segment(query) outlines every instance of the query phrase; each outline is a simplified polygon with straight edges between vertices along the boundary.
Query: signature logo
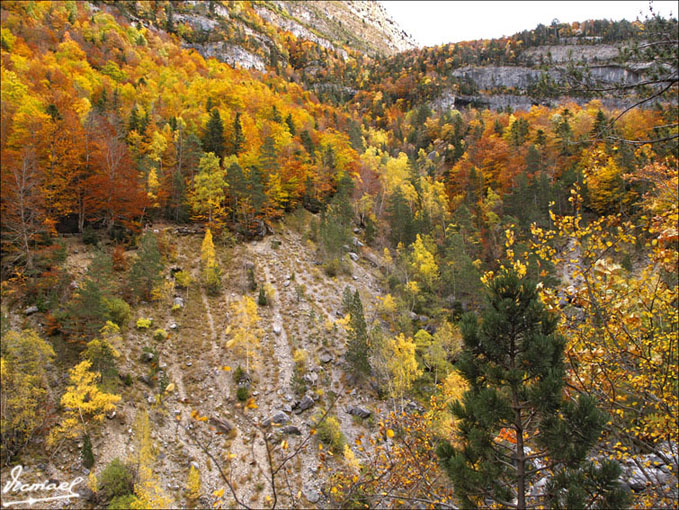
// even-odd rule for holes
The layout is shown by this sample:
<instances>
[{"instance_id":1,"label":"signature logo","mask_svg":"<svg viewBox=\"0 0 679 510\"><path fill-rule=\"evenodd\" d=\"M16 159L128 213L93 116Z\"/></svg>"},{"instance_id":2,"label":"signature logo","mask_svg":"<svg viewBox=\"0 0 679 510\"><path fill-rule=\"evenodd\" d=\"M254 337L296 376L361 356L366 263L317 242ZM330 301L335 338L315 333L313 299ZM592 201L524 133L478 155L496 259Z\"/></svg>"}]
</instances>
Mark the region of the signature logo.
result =
<instances>
[{"instance_id":1,"label":"signature logo","mask_svg":"<svg viewBox=\"0 0 679 510\"><path fill-rule=\"evenodd\" d=\"M7 494L15 495L28 496L26 499L14 501L3 501L2 506L6 508L14 506L24 505L31 506L37 503L73 498L80 498L79 494L73 491L74 486L84 481L84 477L78 477L70 482L62 482L58 484L47 481L41 483L27 484L22 483L20 479L23 469L22 465L17 465L10 471L11 479L6 482L2 489L3 500ZM32 493L39 492L58 492L65 492L67 493L46 497L34 497Z\"/></svg>"}]
</instances>

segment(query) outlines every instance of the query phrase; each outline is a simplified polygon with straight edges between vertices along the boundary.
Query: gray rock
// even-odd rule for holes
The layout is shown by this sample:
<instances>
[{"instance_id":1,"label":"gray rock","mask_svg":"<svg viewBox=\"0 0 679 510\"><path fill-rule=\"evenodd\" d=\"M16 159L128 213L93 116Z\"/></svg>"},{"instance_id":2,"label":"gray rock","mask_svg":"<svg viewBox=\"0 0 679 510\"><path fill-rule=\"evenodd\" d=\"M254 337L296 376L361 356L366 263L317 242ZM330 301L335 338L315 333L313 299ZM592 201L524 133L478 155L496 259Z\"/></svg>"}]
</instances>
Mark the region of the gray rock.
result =
<instances>
[{"instance_id":1,"label":"gray rock","mask_svg":"<svg viewBox=\"0 0 679 510\"><path fill-rule=\"evenodd\" d=\"M627 484L633 491L638 492L643 491L646 487L646 483L647 481L643 474L637 471L635 471L633 475L628 479Z\"/></svg>"},{"instance_id":2,"label":"gray rock","mask_svg":"<svg viewBox=\"0 0 679 510\"><path fill-rule=\"evenodd\" d=\"M360 248L364 246L364 245L357 237L353 237L352 240L352 244L356 247Z\"/></svg>"},{"instance_id":3,"label":"gray rock","mask_svg":"<svg viewBox=\"0 0 679 510\"><path fill-rule=\"evenodd\" d=\"M371 411L360 406L351 406L347 408L347 413L358 417L362 419L364 419L368 418L372 414Z\"/></svg>"},{"instance_id":4,"label":"gray rock","mask_svg":"<svg viewBox=\"0 0 679 510\"><path fill-rule=\"evenodd\" d=\"M313 488L309 487L304 487L302 491L304 496L309 502L313 504L317 503L321 499L321 495L319 491Z\"/></svg>"},{"instance_id":5,"label":"gray rock","mask_svg":"<svg viewBox=\"0 0 679 510\"><path fill-rule=\"evenodd\" d=\"M192 362L191 361L187 361L186 364L187 367L191 367L192 366Z\"/></svg>"},{"instance_id":6,"label":"gray rock","mask_svg":"<svg viewBox=\"0 0 679 510\"><path fill-rule=\"evenodd\" d=\"M94 501L95 497L95 493L90 489L87 487L81 487L76 491L80 498L86 501L90 502Z\"/></svg>"},{"instance_id":7,"label":"gray rock","mask_svg":"<svg viewBox=\"0 0 679 510\"><path fill-rule=\"evenodd\" d=\"M138 375L138 380L150 387L152 386L152 382L150 378L146 375L140 375L139 377Z\"/></svg>"},{"instance_id":8,"label":"gray rock","mask_svg":"<svg viewBox=\"0 0 679 510\"><path fill-rule=\"evenodd\" d=\"M319 357L320 362L326 364L332 361L333 359L333 357L328 353L322 353Z\"/></svg>"},{"instance_id":9,"label":"gray rock","mask_svg":"<svg viewBox=\"0 0 679 510\"><path fill-rule=\"evenodd\" d=\"M308 372L310 373L305 374L302 378L304 382L310 385L314 385L316 384L318 380L318 376L317 374L313 372Z\"/></svg>"},{"instance_id":10,"label":"gray rock","mask_svg":"<svg viewBox=\"0 0 679 510\"><path fill-rule=\"evenodd\" d=\"M148 404L153 405L156 401L155 397L151 396L148 396L147 399Z\"/></svg>"},{"instance_id":11,"label":"gray rock","mask_svg":"<svg viewBox=\"0 0 679 510\"><path fill-rule=\"evenodd\" d=\"M39 310L37 306L30 306L26 308L24 312L26 316L29 316L33 314L38 312Z\"/></svg>"},{"instance_id":12,"label":"gray rock","mask_svg":"<svg viewBox=\"0 0 679 510\"><path fill-rule=\"evenodd\" d=\"M290 280L285 280L283 284L283 286L287 288L291 284Z\"/></svg>"},{"instance_id":13,"label":"gray rock","mask_svg":"<svg viewBox=\"0 0 679 510\"><path fill-rule=\"evenodd\" d=\"M106 415L106 416L108 419L112 419L115 418L116 414L116 411L114 411L111 413Z\"/></svg>"},{"instance_id":14,"label":"gray rock","mask_svg":"<svg viewBox=\"0 0 679 510\"><path fill-rule=\"evenodd\" d=\"M421 414L425 412L425 409L421 406L415 402L411 401L406 404L404 408L406 412L411 413L417 412L417 413Z\"/></svg>"},{"instance_id":15,"label":"gray rock","mask_svg":"<svg viewBox=\"0 0 679 510\"><path fill-rule=\"evenodd\" d=\"M169 329L174 330L178 329L178 325L174 322L169 325Z\"/></svg>"},{"instance_id":16,"label":"gray rock","mask_svg":"<svg viewBox=\"0 0 679 510\"><path fill-rule=\"evenodd\" d=\"M195 461L191 461L190 464L190 466L194 467L197 471L199 468L199 464Z\"/></svg>"},{"instance_id":17,"label":"gray rock","mask_svg":"<svg viewBox=\"0 0 679 510\"><path fill-rule=\"evenodd\" d=\"M284 412L288 413L292 413L292 406L289 404L285 404L282 409L283 409Z\"/></svg>"},{"instance_id":18,"label":"gray rock","mask_svg":"<svg viewBox=\"0 0 679 510\"><path fill-rule=\"evenodd\" d=\"M274 324L273 329L274 335L275 333L278 337L281 334L282 330L282 329L281 325L277 324Z\"/></svg>"},{"instance_id":19,"label":"gray rock","mask_svg":"<svg viewBox=\"0 0 679 510\"><path fill-rule=\"evenodd\" d=\"M184 307L184 300L182 297L176 296L173 301L173 305L182 308Z\"/></svg>"},{"instance_id":20,"label":"gray rock","mask_svg":"<svg viewBox=\"0 0 679 510\"><path fill-rule=\"evenodd\" d=\"M149 363L153 361L155 357L155 356L153 353L149 352L144 352L144 353L142 356L142 361Z\"/></svg>"},{"instance_id":21,"label":"gray rock","mask_svg":"<svg viewBox=\"0 0 679 510\"><path fill-rule=\"evenodd\" d=\"M308 409L314 406L315 402L314 401L310 396L306 395L303 399L296 404L296 413L299 414Z\"/></svg>"},{"instance_id":22,"label":"gray rock","mask_svg":"<svg viewBox=\"0 0 679 510\"><path fill-rule=\"evenodd\" d=\"M357 262L359 260L359 256L355 253L353 252L349 252L349 257L350 257L352 261Z\"/></svg>"},{"instance_id":23,"label":"gray rock","mask_svg":"<svg viewBox=\"0 0 679 510\"><path fill-rule=\"evenodd\" d=\"M301 430L297 427L292 425L288 425L282 429L282 432L286 434L293 435L301 435Z\"/></svg>"},{"instance_id":24,"label":"gray rock","mask_svg":"<svg viewBox=\"0 0 679 510\"><path fill-rule=\"evenodd\" d=\"M267 420L265 420L265 422L278 424L281 425L286 423L290 421L290 417L284 412L282 411L278 411Z\"/></svg>"}]
</instances>

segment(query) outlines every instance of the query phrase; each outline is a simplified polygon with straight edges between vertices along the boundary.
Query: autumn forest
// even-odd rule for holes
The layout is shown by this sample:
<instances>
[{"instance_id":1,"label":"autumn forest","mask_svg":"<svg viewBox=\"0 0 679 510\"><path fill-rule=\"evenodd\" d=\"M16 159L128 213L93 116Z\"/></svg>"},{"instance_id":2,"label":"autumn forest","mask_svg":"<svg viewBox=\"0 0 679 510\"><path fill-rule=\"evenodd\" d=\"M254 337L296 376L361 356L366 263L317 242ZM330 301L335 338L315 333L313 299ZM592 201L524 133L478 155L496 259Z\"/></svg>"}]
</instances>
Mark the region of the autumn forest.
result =
<instances>
[{"instance_id":1,"label":"autumn forest","mask_svg":"<svg viewBox=\"0 0 679 510\"><path fill-rule=\"evenodd\" d=\"M673 508L679 495L678 222L677 21L649 14L644 21L557 23L503 38L380 53L358 37L340 9L330 16L333 41L320 2L307 2L313 27L285 2L5 1L1 2L1 348L0 447L2 486L21 465L23 483L82 478L72 497L48 502L49 508ZM534 81L484 86L481 71L509 73L520 68ZM559 61L558 45L616 55ZM11 488L2 493L3 504L27 497ZM599 68L624 70L624 78L607 80ZM489 107L512 98L528 107ZM31 492L34 499L58 494Z\"/></svg>"}]
</instances>

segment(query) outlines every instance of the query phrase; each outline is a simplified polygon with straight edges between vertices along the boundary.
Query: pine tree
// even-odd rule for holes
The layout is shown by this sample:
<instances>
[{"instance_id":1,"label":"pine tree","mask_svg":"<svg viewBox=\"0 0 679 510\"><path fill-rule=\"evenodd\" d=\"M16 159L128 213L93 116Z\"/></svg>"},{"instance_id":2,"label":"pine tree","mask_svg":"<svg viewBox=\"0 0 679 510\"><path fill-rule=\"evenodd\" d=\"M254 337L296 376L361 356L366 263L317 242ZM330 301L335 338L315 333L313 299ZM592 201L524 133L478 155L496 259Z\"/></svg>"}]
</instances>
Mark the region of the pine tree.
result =
<instances>
[{"instance_id":1,"label":"pine tree","mask_svg":"<svg viewBox=\"0 0 679 510\"><path fill-rule=\"evenodd\" d=\"M365 321L361 299L357 289L354 294L350 311L350 319L349 323L350 331L347 344L346 359L350 365L352 371L356 376L361 377L367 376L370 372L369 353L369 341L367 331L367 326Z\"/></svg>"},{"instance_id":2,"label":"pine tree","mask_svg":"<svg viewBox=\"0 0 679 510\"><path fill-rule=\"evenodd\" d=\"M296 134L296 130L293 119L291 114L288 114L285 119L285 122L291 135L295 136Z\"/></svg>"},{"instance_id":3,"label":"pine tree","mask_svg":"<svg viewBox=\"0 0 679 510\"><path fill-rule=\"evenodd\" d=\"M218 108L213 108L210 113L210 117L206 126L206 130L203 140L203 148L205 152L212 152L221 160L225 154L224 127Z\"/></svg>"},{"instance_id":4,"label":"pine tree","mask_svg":"<svg viewBox=\"0 0 679 510\"><path fill-rule=\"evenodd\" d=\"M474 313L465 315L462 322L464 349L456 367L470 386L461 401L456 401L451 409L458 422L461 447L454 447L445 442L437 451L464 507L488 506L493 503L519 509L531 508L546 502L557 507L581 508L594 507L622 508L626 503L625 494L616 482L621 470L614 461L604 461L599 468L586 461L586 455L596 442L606 421L605 415L596 409L593 399L584 395L575 400L563 397L565 369L563 358L565 340L556 331L557 319L549 313L539 299L535 285L511 271L504 270L488 283L488 305L480 320ZM548 484L546 494L536 496L529 492L533 484L551 472L556 473Z\"/></svg>"},{"instance_id":5,"label":"pine tree","mask_svg":"<svg viewBox=\"0 0 679 510\"><path fill-rule=\"evenodd\" d=\"M163 264L156 237L152 232L146 232L141 239L137 258L132 266L130 274L130 284L133 291L140 299L148 299L155 285L161 281L162 277L161 272Z\"/></svg>"},{"instance_id":6,"label":"pine tree","mask_svg":"<svg viewBox=\"0 0 679 510\"><path fill-rule=\"evenodd\" d=\"M128 132L135 130L139 132L139 128L140 122L138 109L137 105L134 105L131 111L129 120L128 121Z\"/></svg>"},{"instance_id":7,"label":"pine tree","mask_svg":"<svg viewBox=\"0 0 679 510\"><path fill-rule=\"evenodd\" d=\"M241 120L241 113L237 112L234 119L233 128L232 150L232 154L237 155L242 152L245 141Z\"/></svg>"},{"instance_id":8,"label":"pine tree","mask_svg":"<svg viewBox=\"0 0 679 510\"><path fill-rule=\"evenodd\" d=\"M387 206L387 215L391 230L391 241L395 247L401 242L406 246L410 245L415 239L416 229L413 213L400 188L398 188L389 199Z\"/></svg>"}]
</instances>

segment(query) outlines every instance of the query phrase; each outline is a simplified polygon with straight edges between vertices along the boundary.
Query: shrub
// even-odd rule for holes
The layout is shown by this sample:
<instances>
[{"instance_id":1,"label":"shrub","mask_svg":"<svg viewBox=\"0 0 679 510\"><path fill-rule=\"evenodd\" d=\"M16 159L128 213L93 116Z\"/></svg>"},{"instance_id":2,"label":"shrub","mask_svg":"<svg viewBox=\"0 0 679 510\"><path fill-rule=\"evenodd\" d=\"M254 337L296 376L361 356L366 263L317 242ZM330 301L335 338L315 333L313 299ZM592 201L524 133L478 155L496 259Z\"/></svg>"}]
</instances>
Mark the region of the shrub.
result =
<instances>
[{"instance_id":1,"label":"shrub","mask_svg":"<svg viewBox=\"0 0 679 510\"><path fill-rule=\"evenodd\" d=\"M247 275L249 290L252 291L256 290L257 286L257 285L254 272L254 268L250 267L247 271Z\"/></svg>"},{"instance_id":2,"label":"shrub","mask_svg":"<svg viewBox=\"0 0 679 510\"><path fill-rule=\"evenodd\" d=\"M267 306L267 301L263 286L260 286L259 290L258 301L258 305L261 306Z\"/></svg>"},{"instance_id":3,"label":"shrub","mask_svg":"<svg viewBox=\"0 0 679 510\"><path fill-rule=\"evenodd\" d=\"M327 276L332 277L336 277L339 273L341 268L340 266L340 262L338 258L334 258L323 265L323 269Z\"/></svg>"},{"instance_id":4,"label":"shrub","mask_svg":"<svg viewBox=\"0 0 679 510\"><path fill-rule=\"evenodd\" d=\"M129 304L122 299L116 297L109 299L103 299L106 312L106 318L120 327L124 327L129 320L131 313Z\"/></svg>"},{"instance_id":5,"label":"shrub","mask_svg":"<svg viewBox=\"0 0 679 510\"><path fill-rule=\"evenodd\" d=\"M107 499L110 499L131 494L133 487L133 479L132 474L128 468L119 458L114 458L105 468L102 472L99 478L99 489Z\"/></svg>"},{"instance_id":6,"label":"shrub","mask_svg":"<svg viewBox=\"0 0 679 510\"><path fill-rule=\"evenodd\" d=\"M275 289L273 285L269 283L265 283L263 286L264 294L268 305L270 306L274 304L275 298L275 293L276 295Z\"/></svg>"},{"instance_id":7,"label":"shrub","mask_svg":"<svg viewBox=\"0 0 679 510\"><path fill-rule=\"evenodd\" d=\"M240 365L239 365L233 373L233 377L236 384L239 384L241 381L246 379L246 375L245 372Z\"/></svg>"},{"instance_id":8,"label":"shrub","mask_svg":"<svg viewBox=\"0 0 679 510\"><path fill-rule=\"evenodd\" d=\"M153 318L138 318L136 322L136 328L140 330L150 328L153 322Z\"/></svg>"},{"instance_id":9,"label":"shrub","mask_svg":"<svg viewBox=\"0 0 679 510\"><path fill-rule=\"evenodd\" d=\"M343 450L346 443L345 437L341 430L339 422L335 416L327 416L325 420L320 423L317 430L318 436L321 441L331 448L331 450L337 453L341 453Z\"/></svg>"},{"instance_id":10,"label":"shrub","mask_svg":"<svg viewBox=\"0 0 679 510\"><path fill-rule=\"evenodd\" d=\"M179 288L188 288L190 285L192 280L189 273L185 271L177 271L174 275L176 286Z\"/></svg>"},{"instance_id":11,"label":"shrub","mask_svg":"<svg viewBox=\"0 0 679 510\"><path fill-rule=\"evenodd\" d=\"M238 386L237 393L237 397L239 401L244 402L249 398L249 389L247 386L243 385L244 386Z\"/></svg>"},{"instance_id":12,"label":"shrub","mask_svg":"<svg viewBox=\"0 0 679 510\"><path fill-rule=\"evenodd\" d=\"M89 226L84 228L82 236L82 240L84 244L97 246L100 240L99 235L96 230Z\"/></svg>"},{"instance_id":13,"label":"shrub","mask_svg":"<svg viewBox=\"0 0 679 510\"><path fill-rule=\"evenodd\" d=\"M121 496L115 497L110 503L107 510L128 510L132 508L134 503L137 502L137 498L132 494L129 494Z\"/></svg>"},{"instance_id":14,"label":"shrub","mask_svg":"<svg viewBox=\"0 0 679 510\"><path fill-rule=\"evenodd\" d=\"M168 332L161 328L159 328L154 331L153 338L158 341L166 340L168 337Z\"/></svg>"}]
</instances>

